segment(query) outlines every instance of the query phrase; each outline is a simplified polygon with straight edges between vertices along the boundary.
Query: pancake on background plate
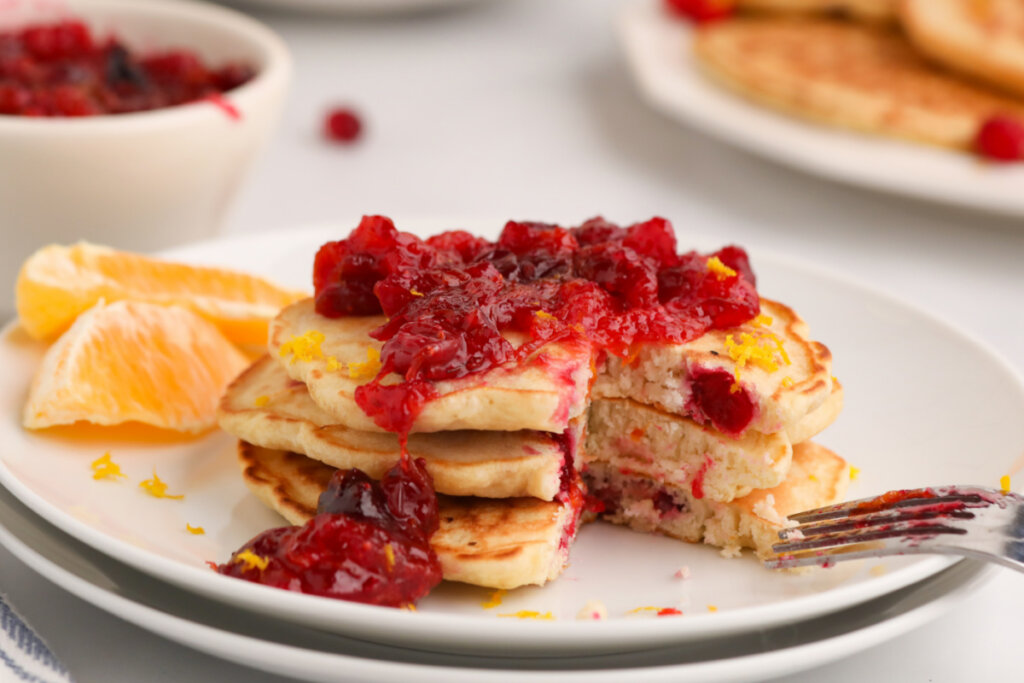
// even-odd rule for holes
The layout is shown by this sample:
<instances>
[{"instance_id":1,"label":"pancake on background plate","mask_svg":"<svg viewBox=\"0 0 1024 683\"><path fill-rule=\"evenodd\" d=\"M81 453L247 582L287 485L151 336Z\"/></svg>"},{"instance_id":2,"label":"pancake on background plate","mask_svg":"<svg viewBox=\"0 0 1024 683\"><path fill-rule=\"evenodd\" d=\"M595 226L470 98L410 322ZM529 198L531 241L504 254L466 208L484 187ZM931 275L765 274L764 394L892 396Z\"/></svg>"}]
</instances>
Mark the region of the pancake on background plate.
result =
<instances>
[{"instance_id":1,"label":"pancake on background plate","mask_svg":"<svg viewBox=\"0 0 1024 683\"><path fill-rule=\"evenodd\" d=\"M1019 95L1024 95L1024 3L1017 0L907 0L900 5L900 20L914 47L933 60L965 75Z\"/></svg>"},{"instance_id":2,"label":"pancake on background plate","mask_svg":"<svg viewBox=\"0 0 1024 683\"><path fill-rule=\"evenodd\" d=\"M1024 103L981 87L933 65L897 31L854 23L816 19L764 18L736 18L699 27L694 45L698 63L712 78L753 101L815 122L965 150L971 147L982 124L996 114L1024 116Z\"/></svg>"}]
</instances>

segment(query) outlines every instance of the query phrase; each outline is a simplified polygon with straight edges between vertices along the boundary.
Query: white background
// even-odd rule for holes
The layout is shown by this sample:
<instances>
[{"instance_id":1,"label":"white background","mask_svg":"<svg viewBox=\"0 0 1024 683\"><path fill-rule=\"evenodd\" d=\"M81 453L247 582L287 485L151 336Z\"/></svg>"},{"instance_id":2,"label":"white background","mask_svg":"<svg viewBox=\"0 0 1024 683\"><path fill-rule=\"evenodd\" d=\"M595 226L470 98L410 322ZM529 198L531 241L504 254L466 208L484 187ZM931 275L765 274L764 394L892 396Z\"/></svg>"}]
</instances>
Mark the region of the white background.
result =
<instances>
[{"instance_id":1,"label":"white background","mask_svg":"<svg viewBox=\"0 0 1024 683\"><path fill-rule=\"evenodd\" d=\"M257 13L286 39L296 59L295 83L278 133L239 197L225 229L231 233L260 232L336 220L347 230L365 213L385 213L393 217L472 216L496 223L508 218L577 221L598 214L626 223L659 214L673 219L682 245L688 232L786 253L879 286L984 339L1024 374L1024 219L989 215L857 190L802 174L704 137L653 112L639 100L626 71L613 26L622 3L600 0L494 0L442 13L368 20ZM192 652L107 616L48 583L0 549L0 588L43 635L79 681L245 681L259 683L280 680ZM791 682L1020 680L1024 661L1019 635L1024 605L1024 577L1002 569L996 579L941 620L895 641L821 669L785 678ZM323 112L331 103L348 103L362 111L367 133L356 147L330 146L319 135Z\"/></svg>"}]
</instances>

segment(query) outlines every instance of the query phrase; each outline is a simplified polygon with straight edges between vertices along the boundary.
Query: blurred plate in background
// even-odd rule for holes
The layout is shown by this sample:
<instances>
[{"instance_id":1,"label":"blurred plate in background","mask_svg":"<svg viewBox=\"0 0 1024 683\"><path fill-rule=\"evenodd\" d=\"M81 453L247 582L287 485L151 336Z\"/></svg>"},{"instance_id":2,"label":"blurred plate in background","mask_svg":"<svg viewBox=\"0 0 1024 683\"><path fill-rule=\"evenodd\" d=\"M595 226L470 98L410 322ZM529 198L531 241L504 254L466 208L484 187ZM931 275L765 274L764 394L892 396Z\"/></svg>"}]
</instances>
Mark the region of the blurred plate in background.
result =
<instances>
[{"instance_id":1,"label":"blurred plate in background","mask_svg":"<svg viewBox=\"0 0 1024 683\"><path fill-rule=\"evenodd\" d=\"M709 135L752 152L817 175L871 189L991 211L1024 216L1024 164L988 164L969 154L816 125L751 103L711 82L701 73L691 50L692 29L690 23L667 14L660 0L637 0L628 4L620 17L620 34L633 77L643 97L658 110Z\"/></svg>"}]
</instances>

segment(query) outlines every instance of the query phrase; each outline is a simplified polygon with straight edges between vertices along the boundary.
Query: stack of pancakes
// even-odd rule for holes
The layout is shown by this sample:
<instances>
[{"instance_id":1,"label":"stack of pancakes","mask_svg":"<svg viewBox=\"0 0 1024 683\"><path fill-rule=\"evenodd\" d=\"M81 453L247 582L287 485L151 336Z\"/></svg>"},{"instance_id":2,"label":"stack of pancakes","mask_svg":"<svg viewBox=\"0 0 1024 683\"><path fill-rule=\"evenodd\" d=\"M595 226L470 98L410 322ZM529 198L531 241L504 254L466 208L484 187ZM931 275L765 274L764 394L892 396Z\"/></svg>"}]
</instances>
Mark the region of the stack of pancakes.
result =
<instances>
[{"instance_id":1,"label":"stack of pancakes","mask_svg":"<svg viewBox=\"0 0 1024 683\"><path fill-rule=\"evenodd\" d=\"M698 62L712 79L758 103L816 122L953 148L971 149L983 124L994 116L1024 117L1024 5L1015 0L738 0L738 16L699 27L694 45Z\"/></svg>"},{"instance_id":2,"label":"stack of pancakes","mask_svg":"<svg viewBox=\"0 0 1024 683\"><path fill-rule=\"evenodd\" d=\"M498 588L544 583L561 573L584 510L575 487L587 487L590 514L645 531L656 531L692 542L705 541L731 551L748 546L765 556L789 513L838 501L845 490L849 469L839 457L807 440L834 420L841 407L841 389L832 376L829 349L809 339L805 323L786 306L762 299L762 316L735 329L714 331L685 344L644 345L628 358L600 357L584 344L548 343L520 363L434 384L435 395L416 418L407 445L410 456L424 459L439 497L441 528L430 541L440 558L445 579ZM239 454L245 481L255 494L294 524L314 516L317 499L336 468L358 468L377 479L401 458L398 436L383 431L355 404L355 389L377 375L380 343L368 336L385 318L326 318L316 313L311 299L284 308L271 325L269 350L233 383L222 400L219 417L221 428L241 439ZM694 396L694 379L708 373L728 373L753 404L753 420L741 433L726 433L716 427L715 407ZM761 348L762 363L748 362L736 339Z\"/></svg>"}]
</instances>

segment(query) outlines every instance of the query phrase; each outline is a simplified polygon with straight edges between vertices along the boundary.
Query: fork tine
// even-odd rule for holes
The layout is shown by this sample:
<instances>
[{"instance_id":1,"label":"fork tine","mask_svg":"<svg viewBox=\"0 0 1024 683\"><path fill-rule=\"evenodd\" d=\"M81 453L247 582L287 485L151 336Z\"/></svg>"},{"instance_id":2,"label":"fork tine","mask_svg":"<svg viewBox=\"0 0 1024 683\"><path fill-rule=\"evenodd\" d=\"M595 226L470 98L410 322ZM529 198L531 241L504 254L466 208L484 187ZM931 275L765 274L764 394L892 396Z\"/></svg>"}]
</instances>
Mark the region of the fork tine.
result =
<instances>
[{"instance_id":1,"label":"fork tine","mask_svg":"<svg viewBox=\"0 0 1024 683\"><path fill-rule=\"evenodd\" d=\"M821 521L808 521L798 526L779 530L779 537L785 540L792 537L803 538L820 535L862 529L869 527L908 521L922 521L939 518L954 519L973 519L976 515L969 510L963 501L955 501L934 503L931 501L940 499L927 499L927 502L917 506L887 509L844 517L828 516L816 518Z\"/></svg>"},{"instance_id":2,"label":"fork tine","mask_svg":"<svg viewBox=\"0 0 1024 683\"><path fill-rule=\"evenodd\" d=\"M919 520L907 520L878 526L833 533L825 533L798 540L777 544L772 547L776 553L790 553L874 541L880 541L888 539L905 539L907 544L918 544L925 538L948 534L963 535L967 533L967 529Z\"/></svg>"},{"instance_id":3,"label":"fork tine","mask_svg":"<svg viewBox=\"0 0 1024 683\"><path fill-rule=\"evenodd\" d=\"M843 517L857 516L888 509L920 506L946 502L988 503L994 495L1002 495L994 490L977 487L928 487L930 488L908 489L889 492L880 496L864 498L792 514L789 518L800 523L805 523Z\"/></svg>"},{"instance_id":4,"label":"fork tine","mask_svg":"<svg viewBox=\"0 0 1024 683\"><path fill-rule=\"evenodd\" d=\"M816 565L828 568L841 561L900 554L907 554L925 551L912 548L908 548L896 539L888 539L883 541L853 544L834 548L826 552L822 551L787 552L764 560L762 564L771 569L785 569Z\"/></svg>"}]
</instances>

